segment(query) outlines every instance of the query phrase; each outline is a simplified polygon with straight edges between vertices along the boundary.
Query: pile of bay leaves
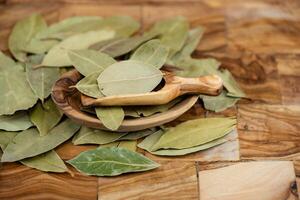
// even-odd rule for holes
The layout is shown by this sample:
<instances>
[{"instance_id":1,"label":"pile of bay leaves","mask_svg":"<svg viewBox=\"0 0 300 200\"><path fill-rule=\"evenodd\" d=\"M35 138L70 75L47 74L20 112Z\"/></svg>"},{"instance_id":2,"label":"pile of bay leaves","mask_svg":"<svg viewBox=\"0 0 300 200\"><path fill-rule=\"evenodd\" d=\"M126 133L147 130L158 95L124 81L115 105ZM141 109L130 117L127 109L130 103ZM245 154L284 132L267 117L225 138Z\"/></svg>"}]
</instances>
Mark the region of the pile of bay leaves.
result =
<instances>
[{"instance_id":1,"label":"pile of bay leaves","mask_svg":"<svg viewBox=\"0 0 300 200\"><path fill-rule=\"evenodd\" d=\"M187 77L194 77L211 74L216 74L223 78L225 90L218 96L212 96L200 95L206 109L218 112L234 105L240 98L245 96L228 70L219 70L220 63L213 58L199 59L192 58L191 54L196 48L203 34L203 27L190 29L187 20L182 17L175 17L157 22L148 30L142 34L137 34L140 24L129 16L115 16L104 18L96 16L81 16L68 18L48 26L40 14L34 14L17 22L10 34L8 44L11 56L0 51L0 146L3 152L1 162L13 162L18 161L25 165L42 171L57 172L64 172L68 171L64 162L53 149L72 138L73 145L90 144L99 144L98 148L83 152L67 162L84 174L102 176L114 176L122 173L144 171L157 168L158 164L135 151L137 146L155 155L168 156L178 156L207 149L223 143L227 141L226 136L235 130L236 118L201 118L184 122L174 127L155 127L145 130L135 132L119 133L115 132L126 117L132 118L145 117L168 110L183 99L176 99L165 105L156 106L124 107L96 107L94 113L110 131L97 130L76 124L61 113L49 96L52 86L61 74L75 67L84 77L74 86L83 94L93 98L121 94L132 94L150 92L160 83L162 76L160 69L166 64L176 66L182 69L173 71L174 74ZM126 83L119 82L124 76L137 78L151 75L152 79L145 82L133 81Z\"/></svg>"}]
</instances>

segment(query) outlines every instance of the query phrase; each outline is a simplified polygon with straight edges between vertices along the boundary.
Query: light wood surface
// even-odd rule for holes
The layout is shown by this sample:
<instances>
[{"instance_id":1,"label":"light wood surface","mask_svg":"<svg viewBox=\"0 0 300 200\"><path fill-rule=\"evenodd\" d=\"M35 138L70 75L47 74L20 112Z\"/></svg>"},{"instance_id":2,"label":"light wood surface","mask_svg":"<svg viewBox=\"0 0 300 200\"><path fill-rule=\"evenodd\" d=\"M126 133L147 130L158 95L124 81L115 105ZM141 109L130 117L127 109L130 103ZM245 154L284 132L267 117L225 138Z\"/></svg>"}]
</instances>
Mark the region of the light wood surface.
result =
<instances>
[{"instance_id":1,"label":"light wood surface","mask_svg":"<svg viewBox=\"0 0 300 200\"><path fill-rule=\"evenodd\" d=\"M197 58L215 57L222 62L221 67L230 70L250 99L240 101L237 106L220 113L205 111L200 101L194 105L191 109L174 121L167 124L173 126L184 121L201 117L224 116L238 116L238 126L237 130L239 147L232 145L232 152L220 149L214 154L204 157L202 153L198 153L176 158L169 158L152 156L151 158L160 163L161 167L153 171L143 173L123 175L115 178L106 178L86 177L77 173L69 166L76 175L44 173L25 167L18 163L4 164L0 167L0 199L10 200L29 199L87 199L92 200L113 199L170 199L197 199L213 190L214 195L222 194L225 185L232 196L242 194L233 190L246 185L235 184L239 181L244 181L245 174L251 171L252 183L247 185L246 191L264 183L254 195L258 199L267 200L271 182L278 185L273 191L275 196L285 190L285 196L276 196L276 200L296 199L297 189L293 183L291 189L287 186L288 179L277 179L277 174L283 174L287 177L294 177L293 170L298 184L300 177L299 114L300 98L300 36L300 0L253 0L249 1L239 0L91 0L54 0L45 2L40 0L0 0L0 49L8 53L6 41L13 25L16 21L34 12L42 13L46 20L50 23L75 15L98 15L109 16L118 14L132 16L142 24L141 29L145 30L157 20L177 15L186 16L192 27L203 25L206 31L193 56ZM82 151L97 147L93 145L74 146L69 141L57 148L58 154L65 160L72 158ZM198 189L198 185L213 183L200 180L203 172L208 180L218 180L218 184L208 190ZM233 165L238 165L230 177L228 172ZM291 161L287 164L277 163L282 160ZM262 165L254 163L262 161L267 164ZM241 167L240 163L251 163ZM137 150L149 157L143 150ZM254 175L264 172L260 177ZM210 170L219 170L212 174ZM201 173L197 179L197 171ZM239 153L241 158L236 158ZM215 179L216 175L221 178Z\"/></svg>"}]
</instances>

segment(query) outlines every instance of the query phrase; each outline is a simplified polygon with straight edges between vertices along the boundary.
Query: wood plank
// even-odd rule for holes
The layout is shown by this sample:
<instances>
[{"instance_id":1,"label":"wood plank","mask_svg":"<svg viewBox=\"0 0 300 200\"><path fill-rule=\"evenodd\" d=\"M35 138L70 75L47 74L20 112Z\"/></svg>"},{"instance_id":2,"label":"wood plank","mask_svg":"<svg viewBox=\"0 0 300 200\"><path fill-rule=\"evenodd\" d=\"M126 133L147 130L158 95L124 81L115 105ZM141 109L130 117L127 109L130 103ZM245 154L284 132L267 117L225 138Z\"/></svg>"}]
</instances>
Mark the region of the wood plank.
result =
<instances>
[{"instance_id":1,"label":"wood plank","mask_svg":"<svg viewBox=\"0 0 300 200\"><path fill-rule=\"evenodd\" d=\"M228 30L228 44L229 48L239 50L248 50L257 53L265 53L269 54L280 53L300 53L300 39L298 36L300 29L300 2L296 0L289 0L287 1L277 1L275 3L260 1L238 1L227 6L226 13L227 18L226 23Z\"/></svg>"},{"instance_id":2,"label":"wood plank","mask_svg":"<svg viewBox=\"0 0 300 200\"><path fill-rule=\"evenodd\" d=\"M154 160L158 161L163 160L168 160L170 161L176 159L176 160L185 161L204 161L208 162L215 161L225 161L223 160L230 161L239 160L240 157L239 152L239 144L237 131L235 131L226 136L228 140L228 142L222 144L212 148L205 150L186 155L182 156L173 157L163 156L158 156L145 152L145 155L151 159Z\"/></svg>"},{"instance_id":3,"label":"wood plank","mask_svg":"<svg viewBox=\"0 0 300 200\"><path fill-rule=\"evenodd\" d=\"M179 162L175 161L173 162L158 162L162 165L159 168L151 171L139 173L135 173L123 175L117 177L103 178L99 178L98 184L99 186L99 200L110 200L129 199L133 200L137 199L150 200L158 198L162 200L166 200L171 198L182 199L198 199L197 176L195 164L194 162Z\"/></svg>"},{"instance_id":4,"label":"wood plank","mask_svg":"<svg viewBox=\"0 0 300 200\"><path fill-rule=\"evenodd\" d=\"M48 23L52 23L59 20L59 11L60 7L59 4L53 3L43 3L41 4L26 4L18 5L20 4L14 5L0 5L0 42L1 40L0 46L0 50L3 51L8 49L7 45L8 37L10 33L12 28L17 21L34 13L39 13L43 15Z\"/></svg>"},{"instance_id":5,"label":"wood plank","mask_svg":"<svg viewBox=\"0 0 300 200\"><path fill-rule=\"evenodd\" d=\"M300 56L298 55L277 55L276 58L277 65L279 76L280 74L280 87L282 95L282 103L285 105L299 105L300 103Z\"/></svg>"},{"instance_id":6,"label":"wood plank","mask_svg":"<svg viewBox=\"0 0 300 200\"><path fill-rule=\"evenodd\" d=\"M257 198L265 200L283 200L287 199L294 200L298 199L296 195L292 193L290 187L296 180L292 162L286 161L265 161L263 162L253 162L241 163L222 168L210 170L202 171L199 172L199 192L201 200L241 200L239 199L248 200L256 200Z\"/></svg>"},{"instance_id":7,"label":"wood plank","mask_svg":"<svg viewBox=\"0 0 300 200\"><path fill-rule=\"evenodd\" d=\"M191 27L202 26L205 28L205 33L200 43L196 49L200 52L223 52L225 48L226 44L226 35L225 20L222 7L218 3L214 4L214 1L200 1L196 4L174 5L164 5L160 6L150 5L145 5L143 8L143 23L146 29L150 27L154 23L159 20L164 19L170 18L178 15L186 17L190 23Z\"/></svg>"},{"instance_id":8,"label":"wood plank","mask_svg":"<svg viewBox=\"0 0 300 200\"><path fill-rule=\"evenodd\" d=\"M239 105L238 110L238 123L241 157L244 158L255 158L263 157L278 158L282 157L288 159L299 158L300 154L300 106L290 106L272 105L255 104L251 105Z\"/></svg>"},{"instance_id":9,"label":"wood plank","mask_svg":"<svg viewBox=\"0 0 300 200\"><path fill-rule=\"evenodd\" d=\"M75 176L73 177L66 173L61 174L51 173L47 173L43 172L33 169L31 169L18 163L4 163L0 171L0 199L10 200L37 199L41 200L45 199L53 199L60 200L75 199L90 200L97 199L97 178L84 176L73 170L72 170Z\"/></svg>"}]
</instances>

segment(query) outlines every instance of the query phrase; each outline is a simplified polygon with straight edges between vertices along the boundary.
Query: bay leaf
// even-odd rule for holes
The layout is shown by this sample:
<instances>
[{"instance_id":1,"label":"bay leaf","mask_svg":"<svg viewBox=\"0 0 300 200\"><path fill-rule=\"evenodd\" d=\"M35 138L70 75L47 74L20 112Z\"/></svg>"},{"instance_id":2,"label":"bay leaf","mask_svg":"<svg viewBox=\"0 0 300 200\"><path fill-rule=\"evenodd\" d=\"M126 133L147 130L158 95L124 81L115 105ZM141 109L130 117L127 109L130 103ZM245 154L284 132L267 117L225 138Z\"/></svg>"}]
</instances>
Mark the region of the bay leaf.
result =
<instances>
[{"instance_id":1,"label":"bay leaf","mask_svg":"<svg viewBox=\"0 0 300 200\"><path fill-rule=\"evenodd\" d=\"M181 17L175 17L173 18L167 19L159 21L160 22L155 23L153 27L149 32L159 33L162 35L158 38L160 38L162 43L170 49L169 53L169 57L171 57L182 48L188 36L188 30L189 26L188 23L185 18Z\"/></svg>"},{"instance_id":2,"label":"bay leaf","mask_svg":"<svg viewBox=\"0 0 300 200\"><path fill-rule=\"evenodd\" d=\"M102 17L96 16L75 16L63 20L57 23L55 23L50 26L46 29L40 32L36 35L36 38L41 39L54 39L61 40L76 34L85 32L98 29L100 28L103 22L102 21Z\"/></svg>"},{"instance_id":3,"label":"bay leaf","mask_svg":"<svg viewBox=\"0 0 300 200\"><path fill-rule=\"evenodd\" d=\"M103 20L102 23L101 29L106 30L111 30L115 32L116 33L116 37L128 37L134 33L137 32L140 27L140 26L139 22L138 22L131 17L129 16L110 16L112 17L108 17Z\"/></svg>"},{"instance_id":4,"label":"bay leaf","mask_svg":"<svg viewBox=\"0 0 300 200\"><path fill-rule=\"evenodd\" d=\"M22 111L21 112L17 112L12 115L4 115L0 116L0 129L8 131L18 131L25 130L29 128L33 125L27 113Z\"/></svg>"},{"instance_id":5,"label":"bay leaf","mask_svg":"<svg viewBox=\"0 0 300 200\"><path fill-rule=\"evenodd\" d=\"M202 99L203 100L205 109L210 110L215 112L219 112L223 111L228 108L234 106L235 104L239 99L240 98L231 97L227 96L227 92L225 91L223 91L220 95L216 96L200 95L200 96Z\"/></svg>"},{"instance_id":6,"label":"bay leaf","mask_svg":"<svg viewBox=\"0 0 300 200\"><path fill-rule=\"evenodd\" d=\"M47 26L46 22L44 20L41 15L37 14L33 14L33 15L24 18L17 22L13 28L8 40L8 46L10 51L16 59L22 62L25 62L27 58L26 59L26 54L23 50L26 46L37 33L42 30L46 28Z\"/></svg>"},{"instance_id":7,"label":"bay leaf","mask_svg":"<svg viewBox=\"0 0 300 200\"><path fill-rule=\"evenodd\" d=\"M20 132L13 140L13 141L9 143L3 153L2 157L1 162L12 162L24 159L25 158L32 157L46 152L53 149L73 136L77 132L80 127L79 125L73 122L69 119L67 119L51 130L48 134L44 136L40 136L37 129L33 128Z\"/></svg>"},{"instance_id":8,"label":"bay leaf","mask_svg":"<svg viewBox=\"0 0 300 200\"><path fill-rule=\"evenodd\" d=\"M211 148L224 143L228 141L228 140L223 137L204 144L197 146L189 148L181 149L163 149L155 151L151 151L152 148L154 144L158 142L160 138L160 137L165 133L161 130L155 133L150 135L144 139L141 143L138 144L138 147L147 151L152 154L156 155L167 156L179 156L188 154L204 150Z\"/></svg>"},{"instance_id":9,"label":"bay leaf","mask_svg":"<svg viewBox=\"0 0 300 200\"><path fill-rule=\"evenodd\" d=\"M77 50L86 49L91 45L100 41L109 39L115 36L115 32L113 31L107 31L103 30L101 31L92 31L75 35L67 38L58 44L51 48L47 55L45 57L42 63L43 66L58 67L68 66L72 65L72 64L68 56L68 50Z\"/></svg>"},{"instance_id":10,"label":"bay leaf","mask_svg":"<svg viewBox=\"0 0 300 200\"><path fill-rule=\"evenodd\" d=\"M160 70L148 64L137 61L127 60L129 61L124 61L113 64L106 68L99 76L97 80L100 91L106 96L118 95L127 94L136 94L150 92L159 84L162 79L162 74Z\"/></svg>"},{"instance_id":11,"label":"bay leaf","mask_svg":"<svg viewBox=\"0 0 300 200\"><path fill-rule=\"evenodd\" d=\"M35 69L34 66L41 63L44 57L44 55L36 55L29 58L30 62L26 63L26 73L27 81L28 81L31 88L37 97L43 102L45 98L46 98L50 95L51 91L51 89L56 80L58 80L60 76L59 69L57 68L51 68L43 67Z\"/></svg>"},{"instance_id":12,"label":"bay leaf","mask_svg":"<svg viewBox=\"0 0 300 200\"><path fill-rule=\"evenodd\" d=\"M245 94L240 88L238 84L235 80L234 78L228 70L224 70L218 74L222 79L223 81L224 86L227 90L228 91L227 96L236 97L243 97L247 96Z\"/></svg>"},{"instance_id":13,"label":"bay leaf","mask_svg":"<svg viewBox=\"0 0 300 200\"><path fill-rule=\"evenodd\" d=\"M126 54L132 51L142 44L143 43L157 36L159 34L155 33L148 33L150 34L145 34L141 36L135 36L128 38L115 38L108 40L99 42L94 44L89 47L91 49L97 50L101 52L105 53L113 57L118 57L122 55Z\"/></svg>"},{"instance_id":14,"label":"bay leaf","mask_svg":"<svg viewBox=\"0 0 300 200\"><path fill-rule=\"evenodd\" d=\"M159 167L159 164L158 164L144 156L138 153L128 150L124 148L108 147L100 147L93 150L89 150L81 153L73 159L68 161L66 161L79 171L87 175L106 176L114 176L119 175L125 173L134 172L138 172L150 170Z\"/></svg>"},{"instance_id":15,"label":"bay leaf","mask_svg":"<svg viewBox=\"0 0 300 200\"><path fill-rule=\"evenodd\" d=\"M124 112L122 108L123 107L96 107L95 109L97 117L98 117L105 127L113 131L118 129L119 127L122 123L125 116Z\"/></svg>"},{"instance_id":16,"label":"bay leaf","mask_svg":"<svg viewBox=\"0 0 300 200\"><path fill-rule=\"evenodd\" d=\"M167 59L169 51L169 49L165 46L161 44L160 40L156 39L155 40L151 40L147 42L142 45L137 49L134 52L130 58L130 60L135 60L143 62L154 66L159 69L163 66Z\"/></svg>"},{"instance_id":17,"label":"bay leaf","mask_svg":"<svg viewBox=\"0 0 300 200\"><path fill-rule=\"evenodd\" d=\"M221 63L217 61L218 60L211 58L199 59L195 59L189 58L191 59L186 59L182 61L179 63L177 63L179 67L180 67L184 70L182 71L178 71L177 70L176 75L187 77L196 77L214 74L216 74L218 73L218 69Z\"/></svg>"},{"instance_id":18,"label":"bay leaf","mask_svg":"<svg viewBox=\"0 0 300 200\"><path fill-rule=\"evenodd\" d=\"M0 129L0 146L3 152L7 146L14 138L18 133L19 132L1 131Z\"/></svg>"},{"instance_id":19,"label":"bay leaf","mask_svg":"<svg viewBox=\"0 0 300 200\"><path fill-rule=\"evenodd\" d=\"M105 144L110 143L116 141L123 136L124 136L128 133L123 133L107 131L96 129L89 128L84 126L82 126L80 130L74 137L72 141L72 143L75 145L86 144Z\"/></svg>"},{"instance_id":20,"label":"bay leaf","mask_svg":"<svg viewBox=\"0 0 300 200\"><path fill-rule=\"evenodd\" d=\"M102 71L107 67L117 62L111 57L106 54L97 51L91 50L69 50L68 52L68 56L72 64L82 75L87 76L93 73Z\"/></svg>"},{"instance_id":21,"label":"bay leaf","mask_svg":"<svg viewBox=\"0 0 300 200\"><path fill-rule=\"evenodd\" d=\"M121 141L116 141L114 142L113 142L105 144L100 145L99 147L118 147L118 146L120 142Z\"/></svg>"},{"instance_id":22,"label":"bay leaf","mask_svg":"<svg viewBox=\"0 0 300 200\"><path fill-rule=\"evenodd\" d=\"M201 118L199 119L191 120L184 122L180 124L175 127L169 128L156 144L152 147L151 151L155 151L159 149L170 149L168 148L177 149L181 149L193 147L198 146L222 137L229 133L234 127L236 123L236 119L230 118Z\"/></svg>"},{"instance_id":23,"label":"bay leaf","mask_svg":"<svg viewBox=\"0 0 300 200\"><path fill-rule=\"evenodd\" d=\"M27 44L22 50L25 52L33 54L43 54L49 51L51 48L59 43L59 41L55 40L41 40L34 38L32 38L28 44L27 42Z\"/></svg>"},{"instance_id":24,"label":"bay leaf","mask_svg":"<svg viewBox=\"0 0 300 200\"><path fill-rule=\"evenodd\" d=\"M52 100L51 98L47 100L43 103L38 102L33 109L30 114L30 118L32 122L37 128L39 130L39 134L42 136L47 135L51 129L57 125L61 119L63 115L63 113L58 109L56 105Z\"/></svg>"},{"instance_id":25,"label":"bay leaf","mask_svg":"<svg viewBox=\"0 0 300 200\"><path fill-rule=\"evenodd\" d=\"M14 66L11 66L13 61L9 61L7 67L5 65L10 58L6 58L6 59L1 61L0 72L0 92L2 95L0 99L0 115L9 115L14 113L19 110L25 110L33 106L37 102L37 98L31 89L26 79L26 75L24 71L23 72L23 67L16 63Z\"/></svg>"},{"instance_id":26,"label":"bay leaf","mask_svg":"<svg viewBox=\"0 0 300 200\"><path fill-rule=\"evenodd\" d=\"M136 151L137 145L137 140L129 140L125 141L120 141L118 145L118 148L123 148L127 149L131 151Z\"/></svg>"},{"instance_id":27,"label":"bay leaf","mask_svg":"<svg viewBox=\"0 0 300 200\"><path fill-rule=\"evenodd\" d=\"M147 136L156 132L156 128L151 128L147 129L133 132L130 132L127 134L118 139L119 140L136 140Z\"/></svg>"},{"instance_id":28,"label":"bay leaf","mask_svg":"<svg viewBox=\"0 0 300 200\"><path fill-rule=\"evenodd\" d=\"M37 169L41 171L50 172L55 172L59 173L66 172L67 170L67 168L63 161L57 154L54 150L52 150L45 153L38 155L34 157L24 159L20 161L22 164L28 166L28 167Z\"/></svg>"},{"instance_id":29,"label":"bay leaf","mask_svg":"<svg viewBox=\"0 0 300 200\"><path fill-rule=\"evenodd\" d=\"M178 52L171 58L175 64L179 61L190 57L194 50L196 49L203 34L204 30L202 27L198 27L193 29L188 32L188 36L182 49Z\"/></svg>"},{"instance_id":30,"label":"bay leaf","mask_svg":"<svg viewBox=\"0 0 300 200\"><path fill-rule=\"evenodd\" d=\"M97 79L100 74L100 72L95 72L85 77L78 82L75 87L82 93L88 96L96 98L102 97L104 96L100 91L99 87L98 86Z\"/></svg>"}]
</instances>

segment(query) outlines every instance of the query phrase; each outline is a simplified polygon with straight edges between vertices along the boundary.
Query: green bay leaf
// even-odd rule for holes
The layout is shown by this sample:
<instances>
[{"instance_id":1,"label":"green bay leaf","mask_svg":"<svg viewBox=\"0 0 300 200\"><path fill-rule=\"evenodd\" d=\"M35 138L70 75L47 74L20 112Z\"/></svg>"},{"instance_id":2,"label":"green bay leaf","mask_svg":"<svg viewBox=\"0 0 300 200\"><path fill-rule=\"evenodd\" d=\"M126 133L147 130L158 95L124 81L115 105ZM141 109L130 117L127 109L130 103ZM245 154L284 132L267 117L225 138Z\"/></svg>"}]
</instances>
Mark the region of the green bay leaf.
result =
<instances>
[{"instance_id":1,"label":"green bay leaf","mask_svg":"<svg viewBox=\"0 0 300 200\"><path fill-rule=\"evenodd\" d=\"M124 109L123 111L122 107L96 107L95 109L97 117L98 117L105 127L113 131L118 129L119 127L122 123L125 116Z\"/></svg>"},{"instance_id":2,"label":"green bay leaf","mask_svg":"<svg viewBox=\"0 0 300 200\"><path fill-rule=\"evenodd\" d=\"M84 126L82 126L80 130L74 137L72 141L72 143L75 145L86 144L105 144L110 143L116 141L123 136L127 134L128 133L122 133L107 131L96 129L89 128Z\"/></svg>"},{"instance_id":3,"label":"green bay leaf","mask_svg":"<svg viewBox=\"0 0 300 200\"><path fill-rule=\"evenodd\" d=\"M163 66L167 59L169 51L169 49L165 46L161 44L160 40L156 39L155 40L151 40L147 42L142 45L137 49L134 52L130 58L130 60L135 60L150 64L151 65L152 65L159 69L160 68Z\"/></svg>"},{"instance_id":4,"label":"green bay leaf","mask_svg":"<svg viewBox=\"0 0 300 200\"><path fill-rule=\"evenodd\" d=\"M227 95L227 96L236 97L243 97L247 96L245 94L240 88L238 84L235 80L234 78L228 70L224 70L218 74L222 79L223 81L224 86L228 92Z\"/></svg>"},{"instance_id":5,"label":"green bay leaf","mask_svg":"<svg viewBox=\"0 0 300 200\"><path fill-rule=\"evenodd\" d=\"M13 132L7 131L1 131L0 129L0 147L2 150L3 152L7 146L14 138L18 133L18 132L11 131Z\"/></svg>"},{"instance_id":6,"label":"green bay leaf","mask_svg":"<svg viewBox=\"0 0 300 200\"><path fill-rule=\"evenodd\" d=\"M57 68L51 68L43 67L35 69L34 66L38 64L40 64L44 57L44 55L36 55L29 58L30 62L31 63L26 63L26 73L27 81L28 81L31 88L34 92L37 97L43 102L45 98L46 98L50 95L51 91L51 89L56 80L58 80L60 76L59 69Z\"/></svg>"},{"instance_id":7,"label":"green bay leaf","mask_svg":"<svg viewBox=\"0 0 300 200\"><path fill-rule=\"evenodd\" d=\"M43 103L38 102L33 109L30 114L30 118L32 122L37 128L38 129L41 136L48 134L51 129L56 126L61 119L63 115L63 113L58 109L56 105L52 100L53 99L49 99Z\"/></svg>"},{"instance_id":8,"label":"green bay leaf","mask_svg":"<svg viewBox=\"0 0 300 200\"><path fill-rule=\"evenodd\" d=\"M24 159L25 158L32 157L46 152L53 149L73 136L77 132L80 127L78 124L76 124L69 119L67 119L51 130L48 134L44 136L40 136L37 129L33 128L18 133L16 137L9 143L3 153L2 157L1 162L12 162Z\"/></svg>"},{"instance_id":9,"label":"green bay leaf","mask_svg":"<svg viewBox=\"0 0 300 200\"><path fill-rule=\"evenodd\" d=\"M47 25L42 16L37 14L34 14L30 16L20 20L16 24L13 28L13 29L9 37L8 44L10 52L11 52L16 59L22 62L25 62L27 58L26 57L26 53L22 50L25 49L27 44L30 43L31 39L40 31L46 28Z\"/></svg>"},{"instance_id":10,"label":"green bay leaf","mask_svg":"<svg viewBox=\"0 0 300 200\"><path fill-rule=\"evenodd\" d=\"M134 172L138 172L150 170L159 167L159 164L158 164L144 156L138 153L128 150L124 148L108 147L100 147L94 150L85 151L81 153L73 159L68 161L66 161L79 171L87 175L106 176L114 176L119 175L125 173Z\"/></svg>"},{"instance_id":11,"label":"green bay leaf","mask_svg":"<svg viewBox=\"0 0 300 200\"><path fill-rule=\"evenodd\" d=\"M156 144L152 147L151 151L155 151L159 149L170 149L168 148L177 149L183 149L198 146L210 142L214 140L222 137L232 131L236 123L236 119L230 118L201 118L199 119L191 120L184 122L180 124L175 127L169 128Z\"/></svg>"},{"instance_id":12,"label":"green bay leaf","mask_svg":"<svg viewBox=\"0 0 300 200\"><path fill-rule=\"evenodd\" d=\"M164 149L153 151L151 151L152 148L154 144L156 144L164 133L162 130L161 130L145 138L142 142L138 144L138 147L147 151L152 154L156 155L167 156L179 156L188 154L204 150L211 148L224 143L228 141L225 137L220 138L204 144L197 146L189 148L181 149Z\"/></svg>"},{"instance_id":13,"label":"green bay leaf","mask_svg":"<svg viewBox=\"0 0 300 200\"><path fill-rule=\"evenodd\" d=\"M113 31L108 31L103 30L99 31L92 31L75 35L68 38L51 48L47 55L45 57L42 63L43 66L61 67L66 66L71 66L72 64L68 56L68 50L77 50L86 49L91 45L100 41L109 39L115 36L115 32Z\"/></svg>"},{"instance_id":14,"label":"green bay leaf","mask_svg":"<svg viewBox=\"0 0 300 200\"><path fill-rule=\"evenodd\" d=\"M19 112L17 112L12 115L4 115L0 116L0 129L8 131L18 131L25 130L29 128L33 125L27 113L28 112L21 111Z\"/></svg>"},{"instance_id":15,"label":"green bay leaf","mask_svg":"<svg viewBox=\"0 0 300 200\"><path fill-rule=\"evenodd\" d=\"M127 134L118 139L119 140L136 140L147 136L154 133L155 131L156 133L156 128L151 128L147 129L133 132L130 132Z\"/></svg>"},{"instance_id":16,"label":"green bay leaf","mask_svg":"<svg viewBox=\"0 0 300 200\"><path fill-rule=\"evenodd\" d=\"M85 32L98 29L102 24L102 18L97 16L75 16L63 20L57 23L55 23L50 26L46 29L40 32L36 35L36 38L41 39L56 39L61 40L76 34Z\"/></svg>"},{"instance_id":17,"label":"green bay leaf","mask_svg":"<svg viewBox=\"0 0 300 200\"><path fill-rule=\"evenodd\" d=\"M117 62L111 57L106 54L92 50L69 50L68 52L68 56L72 64L82 75L87 76L93 73L102 71L107 67Z\"/></svg>"},{"instance_id":18,"label":"green bay leaf","mask_svg":"<svg viewBox=\"0 0 300 200\"><path fill-rule=\"evenodd\" d=\"M218 112L224 111L226 109L235 105L235 104L239 99L240 98L230 97L226 95L227 93L228 92L224 91L222 93L217 96L213 96L203 95L200 96L204 103L204 105L205 109L213 111Z\"/></svg>"},{"instance_id":19,"label":"green bay leaf","mask_svg":"<svg viewBox=\"0 0 300 200\"><path fill-rule=\"evenodd\" d=\"M67 168L63 161L57 154L54 150L52 150L45 153L38 155L34 157L24 159L20 161L22 164L28 166L28 167L37 169L41 171L50 172L62 173L67 171Z\"/></svg>"},{"instance_id":20,"label":"green bay leaf","mask_svg":"<svg viewBox=\"0 0 300 200\"><path fill-rule=\"evenodd\" d=\"M150 92L159 84L162 79L162 74L160 70L156 68L151 65L143 63L138 61L128 60L129 61L124 61L116 63L106 68L99 76L97 80L100 91L106 96L118 95L127 94L136 94Z\"/></svg>"},{"instance_id":21,"label":"green bay leaf","mask_svg":"<svg viewBox=\"0 0 300 200\"><path fill-rule=\"evenodd\" d=\"M97 78L99 77L100 73L101 72L95 72L85 77L78 82L75 87L83 94L84 94L91 97L97 98L105 96L100 92L99 86L98 88Z\"/></svg>"},{"instance_id":22,"label":"green bay leaf","mask_svg":"<svg viewBox=\"0 0 300 200\"><path fill-rule=\"evenodd\" d=\"M131 151L136 151L137 145L137 140L128 140L126 141L119 141L118 148L123 148L127 149Z\"/></svg>"}]
</instances>

